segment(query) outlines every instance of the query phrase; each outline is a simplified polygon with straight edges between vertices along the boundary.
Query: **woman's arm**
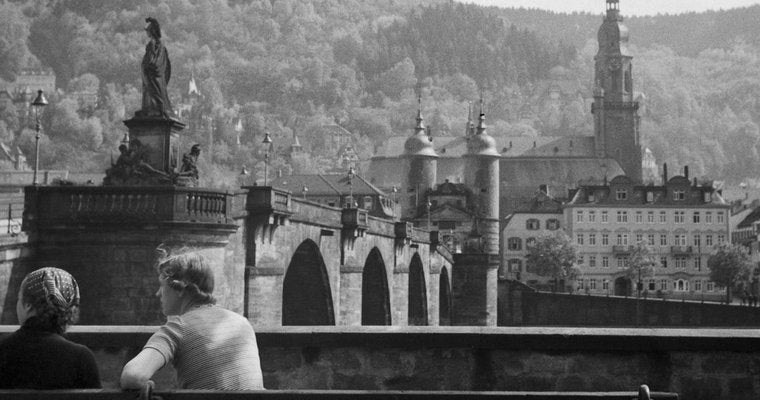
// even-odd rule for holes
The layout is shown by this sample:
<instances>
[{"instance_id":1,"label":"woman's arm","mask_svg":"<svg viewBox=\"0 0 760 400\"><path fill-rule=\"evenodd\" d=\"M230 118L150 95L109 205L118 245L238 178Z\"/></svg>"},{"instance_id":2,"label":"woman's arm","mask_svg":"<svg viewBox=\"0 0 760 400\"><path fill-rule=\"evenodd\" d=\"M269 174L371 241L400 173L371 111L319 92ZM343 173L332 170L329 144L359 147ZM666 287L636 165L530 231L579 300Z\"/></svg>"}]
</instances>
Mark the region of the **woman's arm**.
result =
<instances>
[{"instance_id":1,"label":"woman's arm","mask_svg":"<svg viewBox=\"0 0 760 400\"><path fill-rule=\"evenodd\" d=\"M125 365L121 374L120 385L122 389L138 389L144 386L145 382L149 380L155 373L165 365L165 360L163 355L156 349L148 347L143 349L139 354Z\"/></svg>"}]
</instances>

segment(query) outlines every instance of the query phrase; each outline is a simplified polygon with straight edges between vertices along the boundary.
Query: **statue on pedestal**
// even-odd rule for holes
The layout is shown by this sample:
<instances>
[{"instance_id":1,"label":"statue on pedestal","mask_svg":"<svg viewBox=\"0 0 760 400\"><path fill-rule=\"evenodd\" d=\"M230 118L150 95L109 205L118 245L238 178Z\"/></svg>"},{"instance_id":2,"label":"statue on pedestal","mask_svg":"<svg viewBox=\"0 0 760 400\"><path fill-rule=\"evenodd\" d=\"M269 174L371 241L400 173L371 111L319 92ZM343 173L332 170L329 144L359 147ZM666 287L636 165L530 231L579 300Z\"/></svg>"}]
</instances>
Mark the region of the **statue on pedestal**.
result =
<instances>
[{"instance_id":1,"label":"statue on pedestal","mask_svg":"<svg viewBox=\"0 0 760 400\"><path fill-rule=\"evenodd\" d=\"M182 165L174 180L174 183L179 186L198 186L199 172L198 174L197 161L201 150L199 144L196 144L191 147L190 153L183 154L182 161Z\"/></svg>"},{"instance_id":2,"label":"statue on pedestal","mask_svg":"<svg viewBox=\"0 0 760 400\"><path fill-rule=\"evenodd\" d=\"M139 113L140 116L151 116L169 119L173 113L167 90L167 88L171 75L171 65L167 50L163 45L161 41L161 31L158 21L150 17L146 19L147 25L145 29L150 40L146 46L145 53L142 62L142 78L143 86L142 109Z\"/></svg>"}]
</instances>

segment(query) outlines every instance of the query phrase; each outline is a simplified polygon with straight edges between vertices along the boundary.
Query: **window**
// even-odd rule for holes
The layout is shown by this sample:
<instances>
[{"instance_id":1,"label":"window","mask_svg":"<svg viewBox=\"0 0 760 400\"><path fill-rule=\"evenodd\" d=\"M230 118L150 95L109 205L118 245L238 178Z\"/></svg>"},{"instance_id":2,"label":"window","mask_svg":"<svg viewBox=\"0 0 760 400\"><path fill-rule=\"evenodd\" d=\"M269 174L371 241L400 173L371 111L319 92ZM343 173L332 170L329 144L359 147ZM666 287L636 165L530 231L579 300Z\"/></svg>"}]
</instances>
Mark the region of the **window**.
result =
<instances>
[{"instance_id":1,"label":"window","mask_svg":"<svg viewBox=\"0 0 760 400\"><path fill-rule=\"evenodd\" d=\"M661 279L660 282L660 290L664 290L663 291L667 290L668 286L668 282L667 279Z\"/></svg>"},{"instance_id":2,"label":"window","mask_svg":"<svg viewBox=\"0 0 760 400\"><path fill-rule=\"evenodd\" d=\"M540 229L540 223L538 219L528 219L526 222L526 229L531 230L536 230Z\"/></svg>"},{"instance_id":3,"label":"window","mask_svg":"<svg viewBox=\"0 0 760 400\"><path fill-rule=\"evenodd\" d=\"M603 256L602 259L602 267L605 268L609 268L609 257L607 256Z\"/></svg>"},{"instance_id":4,"label":"window","mask_svg":"<svg viewBox=\"0 0 760 400\"><path fill-rule=\"evenodd\" d=\"M714 282L710 281L707 281L706 286L708 292L713 292L714 290Z\"/></svg>"},{"instance_id":5,"label":"window","mask_svg":"<svg viewBox=\"0 0 760 400\"><path fill-rule=\"evenodd\" d=\"M588 214L588 221L591 222L595 222L596 218L595 219L596 215L595 211L589 211Z\"/></svg>"},{"instance_id":6,"label":"window","mask_svg":"<svg viewBox=\"0 0 760 400\"><path fill-rule=\"evenodd\" d=\"M701 271L701 257L698 257L698 256L694 258L694 270L697 271Z\"/></svg>"},{"instance_id":7,"label":"window","mask_svg":"<svg viewBox=\"0 0 760 400\"><path fill-rule=\"evenodd\" d=\"M584 221L583 215L583 211L579 210L577 211L576 212L576 222L581 223Z\"/></svg>"},{"instance_id":8,"label":"window","mask_svg":"<svg viewBox=\"0 0 760 400\"><path fill-rule=\"evenodd\" d=\"M628 222L628 216L627 211L617 211L616 216L617 214L617 219L616 219L618 223L624 223Z\"/></svg>"},{"instance_id":9,"label":"window","mask_svg":"<svg viewBox=\"0 0 760 400\"><path fill-rule=\"evenodd\" d=\"M643 242L643 234L636 234L636 243Z\"/></svg>"},{"instance_id":10,"label":"window","mask_svg":"<svg viewBox=\"0 0 760 400\"><path fill-rule=\"evenodd\" d=\"M617 189L616 190L616 200L626 200L627 198L627 191L628 190L619 188Z\"/></svg>"},{"instance_id":11,"label":"window","mask_svg":"<svg viewBox=\"0 0 760 400\"><path fill-rule=\"evenodd\" d=\"M665 234L660 234L660 245L663 246L667 246L667 235Z\"/></svg>"},{"instance_id":12,"label":"window","mask_svg":"<svg viewBox=\"0 0 760 400\"><path fill-rule=\"evenodd\" d=\"M700 212L696 211L693 214L693 223L699 223L700 221Z\"/></svg>"},{"instance_id":13,"label":"window","mask_svg":"<svg viewBox=\"0 0 760 400\"><path fill-rule=\"evenodd\" d=\"M635 222L638 223L642 223L643 221L643 214L641 211L637 211L635 214Z\"/></svg>"},{"instance_id":14,"label":"window","mask_svg":"<svg viewBox=\"0 0 760 400\"><path fill-rule=\"evenodd\" d=\"M654 279L648 279L647 282L647 289L651 291L654 291L656 288L656 280Z\"/></svg>"},{"instance_id":15,"label":"window","mask_svg":"<svg viewBox=\"0 0 760 400\"><path fill-rule=\"evenodd\" d=\"M507 242L508 244L508 250L513 251L518 251L522 249L522 239L518 237L510 237Z\"/></svg>"},{"instance_id":16,"label":"window","mask_svg":"<svg viewBox=\"0 0 760 400\"><path fill-rule=\"evenodd\" d=\"M591 290L595 290L596 288L596 279L590 279L590 281L589 285Z\"/></svg>"},{"instance_id":17,"label":"window","mask_svg":"<svg viewBox=\"0 0 760 400\"><path fill-rule=\"evenodd\" d=\"M602 289L605 290L609 290L609 281L606 279L605 278L602 282Z\"/></svg>"},{"instance_id":18,"label":"window","mask_svg":"<svg viewBox=\"0 0 760 400\"><path fill-rule=\"evenodd\" d=\"M667 268L668 266L668 261L667 257L661 257L660 260L660 264L661 268Z\"/></svg>"},{"instance_id":19,"label":"window","mask_svg":"<svg viewBox=\"0 0 760 400\"><path fill-rule=\"evenodd\" d=\"M647 214L647 222L650 223L654 223L655 219L654 218L654 213L653 211L649 211Z\"/></svg>"},{"instance_id":20,"label":"window","mask_svg":"<svg viewBox=\"0 0 760 400\"><path fill-rule=\"evenodd\" d=\"M584 285L584 280L582 279L578 279L577 282L578 290L583 290L585 288Z\"/></svg>"},{"instance_id":21,"label":"window","mask_svg":"<svg viewBox=\"0 0 760 400\"><path fill-rule=\"evenodd\" d=\"M674 190L673 193L673 200L676 201L681 201L685 200L685 191L683 190Z\"/></svg>"},{"instance_id":22,"label":"window","mask_svg":"<svg viewBox=\"0 0 760 400\"><path fill-rule=\"evenodd\" d=\"M607 234L602 234L602 239L601 239L603 247L609 245L609 235Z\"/></svg>"},{"instance_id":23,"label":"window","mask_svg":"<svg viewBox=\"0 0 760 400\"><path fill-rule=\"evenodd\" d=\"M589 267L591 268L595 268L596 266L596 256L592 255L590 255L589 258Z\"/></svg>"},{"instance_id":24,"label":"window","mask_svg":"<svg viewBox=\"0 0 760 400\"><path fill-rule=\"evenodd\" d=\"M617 267L622 269L627 267L629 262L629 258L627 257L617 257Z\"/></svg>"},{"instance_id":25,"label":"window","mask_svg":"<svg viewBox=\"0 0 760 400\"><path fill-rule=\"evenodd\" d=\"M719 234L717 237L717 243L720 244L724 243L725 241L725 235L723 234Z\"/></svg>"},{"instance_id":26,"label":"window","mask_svg":"<svg viewBox=\"0 0 760 400\"><path fill-rule=\"evenodd\" d=\"M666 223L667 221L667 215L665 211L660 211L659 216L659 222L662 223Z\"/></svg>"},{"instance_id":27,"label":"window","mask_svg":"<svg viewBox=\"0 0 760 400\"><path fill-rule=\"evenodd\" d=\"M590 245L596 245L596 235L594 234L589 234L588 243Z\"/></svg>"},{"instance_id":28,"label":"window","mask_svg":"<svg viewBox=\"0 0 760 400\"><path fill-rule=\"evenodd\" d=\"M556 230L560 228L560 224L559 220L555 219L550 219L546 221L546 228L549 230Z\"/></svg>"},{"instance_id":29,"label":"window","mask_svg":"<svg viewBox=\"0 0 760 400\"><path fill-rule=\"evenodd\" d=\"M582 234L577 234L576 237L576 243L579 245L583 245L584 243L584 235Z\"/></svg>"},{"instance_id":30,"label":"window","mask_svg":"<svg viewBox=\"0 0 760 400\"><path fill-rule=\"evenodd\" d=\"M712 213L710 212L706 212L705 215L705 223L712 223Z\"/></svg>"},{"instance_id":31,"label":"window","mask_svg":"<svg viewBox=\"0 0 760 400\"><path fill-rule=\"evenodd\" d=\"M686 258L682 257L676 257L675 260L675 268L678 269L685 269L686 267Z\"/></svg>"},{"instance_id":32,"label":"window","mask_svg":"<svg viewBox=\"0 0 760 400\"><path fill-rule=\"evenodd\" d=\"M674 235L674 240L675 238L674 245L677 246L686 246L687 242L687 236L684 234L678 234Z\"/></svg>"},{"instance_id":33,"label":"window","mask_svg":"<svg viewBox=\"0 0 760 400\"><path fill-rule=\"evenodd\" d=\"M702 281L700 280L695 280L694 283L694 287L695 291L700 292L702 291Z\"/></svg>"},{"instance_id":34,"label":"window","mask_svg":"<svg viewBox=\"0 0 760 400\"><path fill-rule=\"evenodd\" d=\"M675 211L674 214L674 223L684 223L685 217L685 212L683 211Z\"/></svg>"},{"instance_id":35,"label":"window","mask_svg":"<svg viewBox=\"0 0 760 400\"><path fill-rule=\"evenodd\" d=\"M576 261L578 265L582 265L581 266L585 264L585 257L583 255L579 255Z\"/></svg>"},{"instance_id":36,"label":"window","mask_svg":"<svg viewBox=\"0 0 760 400\"><path fill-rule=\"evenodd\" d=\"M724 223L724 213L722 212L717 212L716 215L716 223L720 224L723 223Z\"/></svg>"},{"instance_id":37,"label":"window","mask_svg":"<svg viewBox=\"0 0 760 400\"><path fill-rule=\"evenodd\" d=\"M713 244L713 238L711 234L707 234L705 238L706 239L705 241L707 246L712 246Z\"/></svg>"},{"instance_id":38,"label":"window","mask_svg":"<svg viewBox=\"0 0 760 400\"><path fill-rule=\"evenodd\" d=\"M701 245L701 238L700 234L694 234L693 238L693 242L694 246L700 247Z\"/></svg>"},{"instance_id":39,"label":"window","mask_svg":"<svg viewBox=\"0 0 760 400\"><path fill-rule=\"evenodd\" d=\"M518 259L510 259L508 263L508 270L511 272L522 272L522 261Z\"/></svg>"},{"instance_id":40,"label":"window","mask_svg":"<svg viewBox=\"0 0 760 400\"><path fill-rule=\"evenodd\" d=\"M655 245L655 235L653 234L648 234L647 237L647 241L648 245L653 246Z\"/></svg>"},{"instance_id":41,"label":"window","mask_svg":"<svg viewBox=\"0 0 760 400\"><path fill-rule=\"evenodd\" d=\"M606 211L602 211L601 214L601 222L603 223L607 223L608 221L608 212Z\"/></svg>"},{"instance_id":42,"label":"window","mask_svg":"<svg viewBox=\"0 0 760 400\"><path fill-rule=\"evenodd\" d=\"M649 203L653 202L654 200L654 196L653 192L648 192L650 191L646 192L646 202Z\"/></svg>"},{"instance_id":43,"label":"window","mask_svg":"<svg viewBox=\"0 0 760 400\"><path fill-rule=\"evenodd\" d=\"M689 289L689 282L682 279L681 279L674 281L673 289L677 291L688 291Z\"/></svg>"},{"instance_id":44,"label":"window","mask_svg":"<svg viewBox=\"0 0 760 400\"><path fill-rule=\"evenodd\" d=\"M628 235L626 234L618 234L617 237L617 245L628 245Z\"/></svg>"}]
</instances>

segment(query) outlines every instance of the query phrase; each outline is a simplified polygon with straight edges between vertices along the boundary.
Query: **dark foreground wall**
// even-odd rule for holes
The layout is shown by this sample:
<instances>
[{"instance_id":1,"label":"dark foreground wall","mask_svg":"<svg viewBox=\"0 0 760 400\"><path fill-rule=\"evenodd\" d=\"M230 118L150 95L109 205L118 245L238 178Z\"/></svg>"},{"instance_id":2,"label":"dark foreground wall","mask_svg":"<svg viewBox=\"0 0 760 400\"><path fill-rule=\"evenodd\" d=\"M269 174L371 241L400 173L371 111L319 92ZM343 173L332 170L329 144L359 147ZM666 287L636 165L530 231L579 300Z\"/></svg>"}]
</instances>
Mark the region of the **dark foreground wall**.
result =
<instances>
[{"instance_id":1,"label":"dark foreground wall","mask_svg":"<svg viewBox=\"0 0 760 400\"><path fill-rule=\"evenodd\" d=\"M583 294L552 293L527 291L518 289L510 291L507 284L500 283L499 292L499 326L619 326L680 327L690 326L699 327L760 327L760 307L754 307L685 301L654 299L641 299L610 296L591 296Z\"/></svg>"},{"instance_id":2,"label":"dark foreground wall","mask_svg":"<svg viewBox=\"0 0 760 400\"><path fill-rule=\"evenodd\" d=\"M340 389L501 390L628 391L642 383L648 384L652 390L676 392L684 399L760 399L760 332L753 330L701 329L504 328L409 327L289 327L257 330L266 387L270 389ZM156 327L87 326L74 328L69 336L74 340L86 344L95 351L105 387L115 387L122 365L140 349ZM157 379L158 387L171 386L171 374L166 370ZM0 326L0 334L14 331L14 326Z\"/></svg>"}]
</instances>

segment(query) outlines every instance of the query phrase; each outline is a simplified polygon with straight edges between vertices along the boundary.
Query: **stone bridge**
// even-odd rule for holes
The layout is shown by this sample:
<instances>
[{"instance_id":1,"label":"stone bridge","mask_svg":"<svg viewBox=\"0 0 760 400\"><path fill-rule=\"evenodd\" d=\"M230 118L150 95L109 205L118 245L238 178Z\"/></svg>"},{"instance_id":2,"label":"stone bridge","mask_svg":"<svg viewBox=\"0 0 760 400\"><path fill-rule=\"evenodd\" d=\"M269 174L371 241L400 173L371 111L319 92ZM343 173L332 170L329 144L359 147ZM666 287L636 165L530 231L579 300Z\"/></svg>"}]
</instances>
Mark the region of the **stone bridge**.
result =
<instances>
[{"instance_id":1,"label":"stone bridge","mask_svg":"<svg viewBox=\"0 0 760 400\"><path fill-rule=\"evenodd\" d=\"M445 325L451 322L452 299L450 281L453 262L452 255L437 242L437 233L416 229L409 223L376 218L359 208L342 209L311 202L272 187L249 187L238 193L183 187L32 186L26 188L23 238L12 240L14 252L8 253L0 277L2 281L3 323L15 323L15 295L21 280L26 273L42 266L57 266L71 271L80 283L82 294L81 323L86 324L155 324L161 321L159 302L154 295L158 285L155 271L156 249L160 244L171 250L190 247L202 252L210 261L215 272L217 301L224 306L242 313L257 325Z\"/></svg>"}]
</instances>

